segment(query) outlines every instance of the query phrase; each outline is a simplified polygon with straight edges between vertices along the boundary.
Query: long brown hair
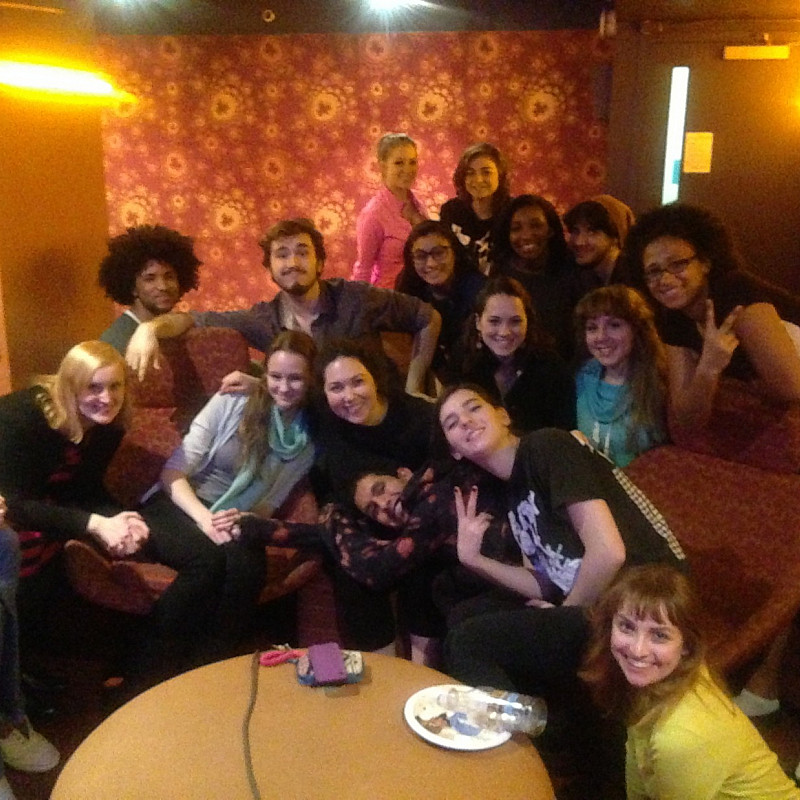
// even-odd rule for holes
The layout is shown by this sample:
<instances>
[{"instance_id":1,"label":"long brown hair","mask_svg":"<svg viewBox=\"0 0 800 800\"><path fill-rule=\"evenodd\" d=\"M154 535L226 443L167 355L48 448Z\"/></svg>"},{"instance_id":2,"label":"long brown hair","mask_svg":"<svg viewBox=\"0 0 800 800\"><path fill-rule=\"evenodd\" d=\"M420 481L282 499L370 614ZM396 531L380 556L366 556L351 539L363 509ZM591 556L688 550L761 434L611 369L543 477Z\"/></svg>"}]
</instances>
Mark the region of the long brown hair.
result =
<instances>
[{"instance_id":1,"label":"long brown hair","mask_svg":"<svg viewBox=\"0 0 800 800\"><path fill-rule=\"evenodd\" d=\"M265 375L248 399L243 413L238 432L242 446L240 460L242 465L251 463L257 467L261 466L269 451L270 416L272 409L273 401L268 391L266 380L266 371L269 359L274 353L283 351L300 355L307 361L309 389L316 355L316 347L310 336L300 331L287 330L280 333L272 341L265 358Z\"/></svg>"},{"instance_id":2,"label":"long brown hair","mask_svg":"<svg viewBox=\"0 0 800 800\"><path fill-rule=\"evenodd\" d=\"M590 358L586 343L585 327L589 320L601 316L612 316L630 323L633 333L633 345L629 360L628 384L630 389L632 423L627 433L626 446L638 453L639 445L638 431L645 429L655 441L663 441L667 438L666 428L667 366L665 349L655 327L653 310L638 291L623 285L611 285L596 289L583 297L576 306L573 316L578 355L581 361Z\"/></svg>"},{"instance_id":3,"label":"long brown hair","mask_svg":"<svg viewBox=\"0 0 800 800\"><path fill-rule=\"evenodd\" d=\"M63 358L55 374L37 376L32 385L44 388L39 403L50 427L60 432L76 445L82 441L84 432L78 407L78 395L88 388L96 371L108 367L120 367L124 384L124 393L122 406L116 420L123 424L129 419L129 408L126 364L122 355L110 344L97 340L83 341L72 347Z\"/></svg>"},{"instance_id":4,"label":"long brown hair","mask_svg":"<svg viewBox=\"0 0 800 800\"><path fill-rule=\"evenodd\" d=\"M633 724L650 715L656 715L680 699L700 678L706 663L706 644L699 601L687 577L671 566L660 563L622 569L613 583L590 610L591 636L579 676L587 683L596 703L607 714ZM610 643L614 616L624 607L639 620L650 616L659 623L670 622L682 633L684 653L676 668L664 680L640 689L634 688L627 681L611 652Z\"/></svg>"}]
</instances>

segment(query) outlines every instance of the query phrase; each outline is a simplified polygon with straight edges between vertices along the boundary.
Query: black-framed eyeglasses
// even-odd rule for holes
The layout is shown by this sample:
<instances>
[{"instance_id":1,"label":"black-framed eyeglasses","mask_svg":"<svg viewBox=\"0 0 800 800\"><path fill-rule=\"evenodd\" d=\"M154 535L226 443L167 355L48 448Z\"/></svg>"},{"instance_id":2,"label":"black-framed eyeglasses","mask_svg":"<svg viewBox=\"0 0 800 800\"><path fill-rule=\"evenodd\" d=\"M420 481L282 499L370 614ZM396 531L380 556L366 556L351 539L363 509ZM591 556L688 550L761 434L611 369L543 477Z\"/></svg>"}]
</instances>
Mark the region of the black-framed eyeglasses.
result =
<instances>
[{"instance_id":1,"label":"black-framed eyeglasses","mask_svg":"<svg viewBox=\"0 0 800 800\"><path fill-rule=\"evenodd\" d=\"M686 258L673 260L667 263L662 267L657 267L645 268L643 272L645 282L650 285L659 283L664 274L668 273L672 275L682 274L697 257L696 254Z\"/></svg>"},{"instance_id":2,"label":"black-framed eyeglasses","mask_svg":"<svg viewBox=\"0 0 800 800\"><path fill-rule=\"evenodd\" d=\"M420 249L412 251L412 260L415 265L420 266L424 266L430 257L436 262L442 262L446 259L452 248L449 246L436 246L427 251Z\"/></svg>"}]
</instances>

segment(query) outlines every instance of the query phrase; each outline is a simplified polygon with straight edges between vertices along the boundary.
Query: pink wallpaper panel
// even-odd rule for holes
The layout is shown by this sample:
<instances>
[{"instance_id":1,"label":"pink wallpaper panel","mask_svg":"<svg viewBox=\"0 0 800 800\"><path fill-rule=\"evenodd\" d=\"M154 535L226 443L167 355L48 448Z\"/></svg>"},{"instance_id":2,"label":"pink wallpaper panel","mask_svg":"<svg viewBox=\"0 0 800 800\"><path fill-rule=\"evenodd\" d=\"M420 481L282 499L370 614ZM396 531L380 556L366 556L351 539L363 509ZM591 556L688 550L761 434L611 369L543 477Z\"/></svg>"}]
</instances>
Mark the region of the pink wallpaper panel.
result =
<instances>
[{"instance_id":1,"label":"pink wallpaper panel","mask_svg":"<svg viewBox=\"0 0 800 800\"><path fill-rule=\"evenodd\" d=\"M536 191L551 200L560 210L603 189L607 130L595 117L592 104L593 69L609 57L592 31L527 32L291 35L281 36L104 37L99 44L101 64L117 83L139 99L106 113L103 125L107 195L112 235L142 222L160 222L194 237L203 262L200 289L184 298L183 307L224 309L244 307L276 291L264 272L257 243L264 230L281 217L311 216L325 235L328 252L327 275L348 275L355 256L354 230L357 214L380 184L374 153L376 141L386 131L406 131L419 142L420 168L416 189L433 217L453 192L451 176L461 150L474 141L487 140L497 144L510 158L513 192Z\"/></svg>"}]
</instances>

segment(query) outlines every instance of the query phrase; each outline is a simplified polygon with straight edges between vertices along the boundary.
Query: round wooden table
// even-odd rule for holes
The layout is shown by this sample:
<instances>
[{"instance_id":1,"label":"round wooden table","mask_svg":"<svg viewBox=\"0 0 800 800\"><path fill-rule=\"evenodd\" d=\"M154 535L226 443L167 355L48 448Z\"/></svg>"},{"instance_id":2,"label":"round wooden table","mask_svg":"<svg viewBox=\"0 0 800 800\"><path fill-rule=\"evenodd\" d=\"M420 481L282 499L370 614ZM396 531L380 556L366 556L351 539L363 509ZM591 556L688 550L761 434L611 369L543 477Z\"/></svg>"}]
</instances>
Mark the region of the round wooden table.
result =
<instances>
[{"instance_id":1,"label":"round wooden table","mask_svg":"<svg viewBox=\"0 0 800 800\"><path fill-rule=\"evenodd\" d=\"M258 695L250 727L253 767L262 798L286 800L396 800L404 798L488 798L553 800L554 794L547 772L529 738L519 735L495 749L476 752L446 750L422 740L407 725L403 717L404 702L418 689L453 681L436 671L396 658L366 653L364 679L360 684L324 689L299 686L292 663L258 670ZM145 692L115 712L87 737L64 766L50 800L117 800L151 798L162 800L245 800L252 797L247 780L242 739L242 724L250 696L252 656L245 656L213 664L176 677Z\"/></svg>"}]
</instances>

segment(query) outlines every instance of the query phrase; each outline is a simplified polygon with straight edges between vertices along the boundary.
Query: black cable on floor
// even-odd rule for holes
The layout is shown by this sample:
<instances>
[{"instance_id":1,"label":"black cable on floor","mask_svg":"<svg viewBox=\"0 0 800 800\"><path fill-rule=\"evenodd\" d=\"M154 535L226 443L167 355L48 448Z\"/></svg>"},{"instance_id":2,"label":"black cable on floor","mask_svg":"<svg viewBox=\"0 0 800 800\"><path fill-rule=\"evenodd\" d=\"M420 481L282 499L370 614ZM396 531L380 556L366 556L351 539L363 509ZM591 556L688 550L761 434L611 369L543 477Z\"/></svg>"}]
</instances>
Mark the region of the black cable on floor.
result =
<instances>
[{"instance_id":1,"label":"black cable on floor","mask_svg":"<svg viewBox=\"0 0 800 800\"><path fill-rule=\"evenodd\" d=\"M250 693L248 706L243 719L242 728L243 751L246 773L252 797L256 800L261 800L261 796L253 768L250 735L250 725L258 693L258 680L260 665L260 651L255 651L252 656L250 668Z\"/></svg>"}]
</instances>

